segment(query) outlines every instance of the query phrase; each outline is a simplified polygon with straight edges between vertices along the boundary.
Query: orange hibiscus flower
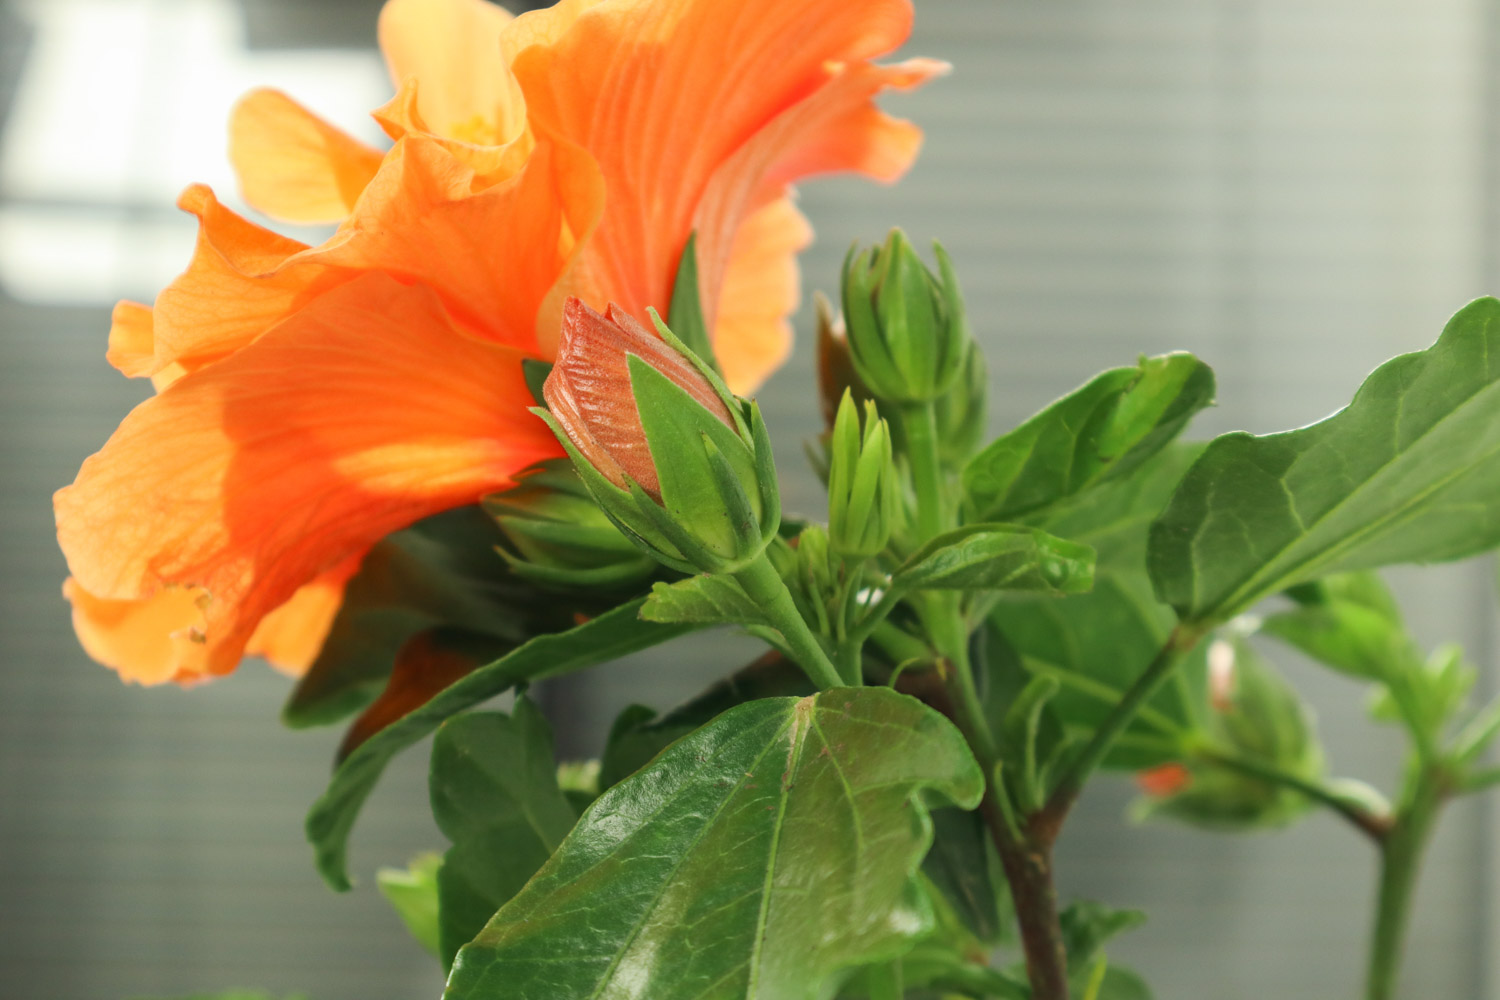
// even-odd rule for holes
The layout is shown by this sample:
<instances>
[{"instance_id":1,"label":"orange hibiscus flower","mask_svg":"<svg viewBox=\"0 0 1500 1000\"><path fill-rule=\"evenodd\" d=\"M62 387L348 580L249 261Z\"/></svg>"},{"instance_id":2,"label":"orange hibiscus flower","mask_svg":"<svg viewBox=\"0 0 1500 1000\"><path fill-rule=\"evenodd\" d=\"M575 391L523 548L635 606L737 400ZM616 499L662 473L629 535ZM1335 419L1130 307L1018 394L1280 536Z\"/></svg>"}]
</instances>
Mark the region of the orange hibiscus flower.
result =
<instances>
[{"instance_id":1,"label":"orange hibiscus flower","mask_svg":"<svg viewBox=\"0 0 1500 1000\"><path fill-rule=\"evenodd\" d=\"M189 681L230 672L248 651L296 673L315 658L348 579L373 543L418 519L507 487L518 470L558 451L552 435L529 412L521 359L553 357L561 303L572 294L600 309L611 301L638 315L669 302L678 259L691 232L698 232L701 295L729 384L746 393L785 359L798 289L795 254L811 236L788 186L806 175L848 170L891 181L912 162L921 133L873 106L880 90L915 86L944 68L927 59L880 67L869 60L895 49L910 32L910 0L774 0L752 5L709 0L571 0L516 18L481 0L390 0L381 15L380 38L398 93L375 116L395 144L381 154L271 90L250 93L233 112L230 153L248 200L273 218L340 224L333 238L312 248L231 213L204 186L189 187L179 204L199 218L198 244L187 269L149 307L121 302L110 333L108 359L126 375L152 377L159 394L138 406L55 499L59 538L73 577L64 585L84 647L133 682Z\"/></svg>"}]
</instances>

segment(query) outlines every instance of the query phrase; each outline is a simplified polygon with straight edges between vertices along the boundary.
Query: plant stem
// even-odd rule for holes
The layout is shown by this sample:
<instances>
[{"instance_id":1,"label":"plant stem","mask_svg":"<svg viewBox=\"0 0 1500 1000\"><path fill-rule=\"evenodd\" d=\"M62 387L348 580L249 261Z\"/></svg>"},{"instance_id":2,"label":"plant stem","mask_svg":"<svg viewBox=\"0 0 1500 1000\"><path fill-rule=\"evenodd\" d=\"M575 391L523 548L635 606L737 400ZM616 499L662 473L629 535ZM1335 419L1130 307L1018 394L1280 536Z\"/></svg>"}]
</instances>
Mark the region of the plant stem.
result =
<instances>
[{"instance_id":1,"label":"plant stem","mask_svg":"<svg viewBox=\"0 0 1500 1000\"><path fill-rule=\"evenodd\" d=\"M755 560L733 574L752 602L757 604L768 620L783 636L793 657L820 690L843 686L845 682L800 614L788 590L763 551Z\"/></svg>"},{"instance_id":2,"label":"plant stem","mask_svg":"<svg viewBox=\"0 0 1500 1000\"><path fill-rule=\"evenodd\" d=\"M1392 830L1394 818L1388 814L1373 812L1320 784L1283 771L1266 763L1225 751L1209 749L1197 751L1196 755L1202 759L1258 779L1294 790L1336 812L1379 845L1383 843Z\"/></svg>"},{"instance_id":3,"label":"plant stem","mask_svg":"<svg viewBox=\"0 0 1500 1000\"><path fill-rule=\"evenodd\" d=\"M930 403L901 405L899 413L905 437L905 454L910 466L913 487L916 495L919 539L918 544L925 543L943 532L947 526L946 504L944 499L943 478L934 414Z\"/></svg>"},{"instance_id":4,"label":"plant stem","mask_svg":"<svg viewBox=\"0 0 1500 1000\"><path fill-rule=\"evenodd\" d=\"M1411 903L1422 855L1442 805L1446 782L1436 769L1422 768L1412 777L1413 786L1382 845L1377 911L1371 939L1366 994L1367 1000L1390 1000L1395 996Z\"/></svg>"},{"instance_id":5,"label":"plant stem","mask_svg":"<svg viewBox=\"0 0 1500 1000\"><path fill-rule=\"evenodd\" d=\"M1183 656L1194 647L1201 636L1201 630L1178 624L1157 655L1121 698L1059 780L1047 802L1033 819L1033 827L1042 842L1050 845L1059 833L1067 815L1089 777L1105 757L1116 739L1132 721L1140 707L1148 701L1171 674Z\"/></svg>"}]
</instances>

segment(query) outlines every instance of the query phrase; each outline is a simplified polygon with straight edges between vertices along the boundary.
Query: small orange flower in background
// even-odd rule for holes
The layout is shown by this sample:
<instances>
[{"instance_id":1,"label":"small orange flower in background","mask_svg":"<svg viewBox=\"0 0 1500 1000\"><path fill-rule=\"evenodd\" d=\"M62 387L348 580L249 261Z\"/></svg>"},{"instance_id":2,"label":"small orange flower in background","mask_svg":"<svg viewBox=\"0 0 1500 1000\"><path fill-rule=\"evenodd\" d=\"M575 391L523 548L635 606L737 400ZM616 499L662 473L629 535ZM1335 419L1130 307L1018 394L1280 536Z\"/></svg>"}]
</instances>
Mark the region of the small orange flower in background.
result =
<instances>
[{"instance_id":1,"label":"small orange flower in background","mask_svg":"<svg viewBox=\"0 0 1500 1000\"><path fill-rule=\"evenodd\" d=\"M355 140L274 90L251 92L231 117L231 155L248 202L278 220L340 223L330 240L313 248L235 215L202 186L189 187L178 203L200 220L192 261L150 307L122 302L115 311L107 358L126 375L152 378L159 394L137 407L55 500L59 539L73 577L64 585L84 649L132 682L191 681L230 672L247 652L296 674L315 658L349 579L372 544L415 521L507 487L519 469L560 452L551 432L531 414L521 359L554 357L563 301L574 295L599 310L611 301L636 317L666 306L685 241L697 231L702 303L730 387L748 393L786 358L799 283L794 256L811 238L788 185L805 176L846 170L892 181L912 163L921 133L874 107L881 90L916 86L945 68L927 59L880 67L870 61L904 42L913 17L909 0L571 0L515 18L483 0L390 0L380 18L380 39L398 94L374 115L394 143L384 154Z\"/></svg>"}]
</instances>

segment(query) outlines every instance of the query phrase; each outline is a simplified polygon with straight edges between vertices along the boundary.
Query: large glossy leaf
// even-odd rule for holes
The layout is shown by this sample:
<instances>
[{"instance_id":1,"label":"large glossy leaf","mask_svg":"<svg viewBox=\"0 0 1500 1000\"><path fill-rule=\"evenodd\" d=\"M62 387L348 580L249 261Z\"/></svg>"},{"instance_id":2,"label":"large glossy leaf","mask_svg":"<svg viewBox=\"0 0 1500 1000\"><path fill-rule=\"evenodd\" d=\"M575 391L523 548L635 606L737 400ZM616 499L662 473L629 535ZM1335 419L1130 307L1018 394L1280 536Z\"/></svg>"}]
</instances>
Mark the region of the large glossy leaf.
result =
<instances>
[{"instance_id":1,"label":"large glossy leaf","mask_svg":"<svg viewBox=\"0 0 1500 1000\"><path fill-rule=\"evenodd\" d=\"M452 843L436 879L442 912L439 929L441 959L447 969L458 949L469 942L504 903L514 896L562 842L578 817L558 786L551 728L531 699L521 697L510 717L499 713L470 713L447 720L435 735L431 763L430 792L434 819Z\"/></svg>"},{"instance_id":2,"label":"large glossy leaf","mask_svg":"<svg viewBox=\"0 0 1500 1000\"><path fill-rule=\"evenodd\" d=\"M1345 410L1307 428L1266 436L1237 433L1217 438L1189 472L1151 533L1150 570L1159 595L1190 622L1223 621L1273 592L1335 572L1393 564L1454 559L1490 549L1500 538L1500 301L1482 298L1456 314L1432 348L1397 358L1374 371Z\"/></svg>"},{"instance_id":3,"label":"large glossy leaf","mask_svg":"<svg viewBox=\"0 0 1500 1000\"><path fill-rule=\"evenodd\" d=\"M502 536L491 518L477 505L435 515L381 541L368 554L346 588L340 608L317 659L299 681L283 710L283 720L290 726L301 727L331 723L365 707L385 686L398 651L416 633L435 628L460 629L476 638L491 639L491 659L535 634L567 628L569 608L560 600L542 601L533 585L515 578L494 550Z\"/></svg>"},{"instance_id":4,"label":"large glossy leaf","mask_svg":"<svg viewBox=\"0 0 1500 1000\"><path fill-rule=\"evenodd\" d=\"M505 691L517 684L578 670L648 648L691 631L689 626L656 624L638 619L641 599L620 606L568 631L534 638L504 657L478 669L363 743L341 763L324 795L313 806L306 820L307 835L314 847L316 866L330 886L342 890L350 887L346 866L347 840L359 811L392 756L431 733L443 720Z\"/></svg>"},{"instance_id":5,"label":"large glossy leaf","mask_svg":"<svg viewBox=\"0 0 1500 1000\"><path fill-rule=\"evenodd\" d=\"M1137 366L1113 369L1103 373L989 445L971 460L963 475L966 501L976 520L1012 520L1051 506L1108 478L1124 474L1172 440L1195 413L1212 403L1215 389L1212 370L1192 356L1180 353L1142 360Z\"/></svg>"},{"instance_id":6,"label":"large glossy leaf","mask_svg":"<svg viewBox=\"0 0 1500 1000\"><path fill-rule=\"evenodd\" d=\"M764 699L735 708L681 741L595 801L552 859L459 955L444 996L450 1000L559 1000L631 995L661 1000L740 998L795 1000L831 997L845 968L898 956L932 925L913 877L931 838L931 823L918 792L926 791L972 809L982 792L983 777L955 727L920 702L886 689L837 689L809 698Z\"/></svg>"}]
</instances>

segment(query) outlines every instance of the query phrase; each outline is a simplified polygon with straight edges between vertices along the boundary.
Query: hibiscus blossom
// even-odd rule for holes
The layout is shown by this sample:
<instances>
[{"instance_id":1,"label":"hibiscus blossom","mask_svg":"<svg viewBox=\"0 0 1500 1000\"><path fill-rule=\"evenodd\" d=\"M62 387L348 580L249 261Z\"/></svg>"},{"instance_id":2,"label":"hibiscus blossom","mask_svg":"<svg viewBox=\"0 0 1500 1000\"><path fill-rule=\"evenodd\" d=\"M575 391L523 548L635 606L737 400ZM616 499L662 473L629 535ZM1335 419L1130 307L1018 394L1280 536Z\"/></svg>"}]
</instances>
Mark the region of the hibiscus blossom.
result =
<instances>
[{"instance_id":1,"label":"hibiscus blossom","mask_svg":"<svg viewBox=\"0 0 1500 1000\"><path fill-rule=\"evenodd\" d=\"M149 307L125 302L116 308L107 357L126 375L152 378L159 394L138 406L54 500L76 629L87 651L133 682L190 681L230 672L249 651L295 674L315 658L347 581L373 543L416 520L508 487L517 471L559 449L530 406L520 361L554 357L562 302L572 295L601 310L609 301L642 318L648 306L665 311L684 244L697 232L701 299L729 385L747 393L786 357L798 288L795 255L811 237L788 186L805 176L847 170L890 181L907 169L921 141L916 127L883 114L872 101L882 89L913 87L944 68L926 59L880 67L870 61L903 43L912 22L909 0L772 0L756 5L709 0L570 0L516 18L481 0L390 0L381 15L380 40L398 92L375 116L394 144L382 154L272 90L250 93L233 112L230 151L248 201L275 219L340 223L330 240L313 248L235 215L202 186L189 187L179 204L199 218L198 243L188 267Z\"/></svg>"}]
</instances>

